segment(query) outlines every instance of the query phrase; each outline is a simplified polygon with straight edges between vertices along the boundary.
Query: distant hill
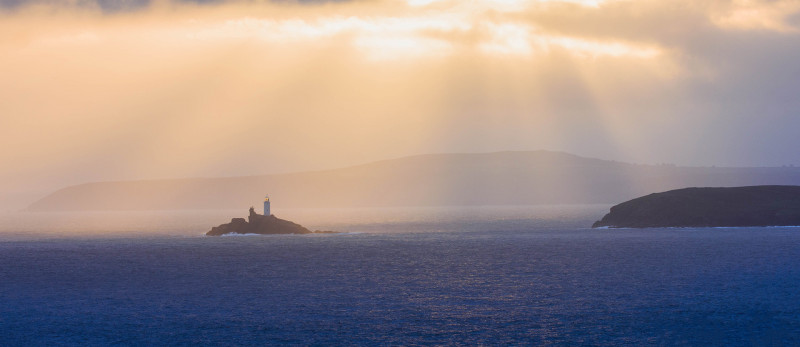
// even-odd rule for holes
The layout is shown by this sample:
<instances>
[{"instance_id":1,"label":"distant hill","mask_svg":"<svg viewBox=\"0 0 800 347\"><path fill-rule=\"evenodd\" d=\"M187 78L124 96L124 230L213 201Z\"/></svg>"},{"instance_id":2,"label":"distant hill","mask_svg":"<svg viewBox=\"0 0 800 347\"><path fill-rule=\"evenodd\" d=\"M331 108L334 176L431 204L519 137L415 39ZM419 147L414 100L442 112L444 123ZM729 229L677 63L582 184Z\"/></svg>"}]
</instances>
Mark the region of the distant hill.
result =
<instances>
[{"instance_id":1,"label":"distant hill","mask_svg":"<svg viewBox=\"0 0 800 347\"><path fill-rule=\"evenodd\" d=\"M32 204L28 209L32 211L145 210L210 209L240 209L259 204L265 194L269 194L277 207L318 207L508 205L617 203L649 193L696 186L800 185L800 168L789 167L761 168L726 168L641 165L587 158L559 152L531 151L472 154L438 154L414 156L333 170L243 177L177 179L88 183L61 189Z\"/></svg>"}]
</instances>

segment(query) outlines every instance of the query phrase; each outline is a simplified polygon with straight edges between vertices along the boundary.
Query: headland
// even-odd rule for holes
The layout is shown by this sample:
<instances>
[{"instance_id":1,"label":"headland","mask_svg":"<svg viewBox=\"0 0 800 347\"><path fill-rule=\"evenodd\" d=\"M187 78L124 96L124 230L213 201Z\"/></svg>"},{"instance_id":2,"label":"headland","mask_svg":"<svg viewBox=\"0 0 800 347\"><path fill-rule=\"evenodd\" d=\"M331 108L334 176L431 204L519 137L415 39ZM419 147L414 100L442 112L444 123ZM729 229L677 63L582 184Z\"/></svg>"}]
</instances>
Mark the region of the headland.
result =
<instances>
[{"instance_id":1,"label":"headland","mask_svg":"<svg viewBox=\"0 0 800 347\"><path fill-rule=\"evenodd\" d=\"M713 188L685 188L647 195L611 207L610 212L600 220L594 223L592 227L632 228L681 227L745 227L768 226L800 226L800 186L776 186L756 186Z\"/></svg>"}]
</instances>

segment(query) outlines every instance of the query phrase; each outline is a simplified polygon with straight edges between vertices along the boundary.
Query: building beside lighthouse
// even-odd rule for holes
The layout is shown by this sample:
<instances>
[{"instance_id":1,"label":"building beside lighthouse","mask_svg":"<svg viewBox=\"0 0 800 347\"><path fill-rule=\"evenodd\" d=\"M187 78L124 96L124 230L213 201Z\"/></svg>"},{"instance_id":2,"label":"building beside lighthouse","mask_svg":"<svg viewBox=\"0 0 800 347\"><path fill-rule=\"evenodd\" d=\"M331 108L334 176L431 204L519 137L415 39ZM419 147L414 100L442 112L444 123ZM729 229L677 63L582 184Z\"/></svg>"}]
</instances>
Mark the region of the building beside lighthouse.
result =
<instances>
[{"instance_id":1,"label":"building beside lighthouse","mask_svg":"<svg viewBox=\"0 0 800 347\"><path fill-rule=\"evenodd\" d=\"M270 200L268 194L265 198L264 203L264 209L263 207L264 212L263 215L265 216L269 216L271 215L270 208Z\"/></svg>"}]
</instances>

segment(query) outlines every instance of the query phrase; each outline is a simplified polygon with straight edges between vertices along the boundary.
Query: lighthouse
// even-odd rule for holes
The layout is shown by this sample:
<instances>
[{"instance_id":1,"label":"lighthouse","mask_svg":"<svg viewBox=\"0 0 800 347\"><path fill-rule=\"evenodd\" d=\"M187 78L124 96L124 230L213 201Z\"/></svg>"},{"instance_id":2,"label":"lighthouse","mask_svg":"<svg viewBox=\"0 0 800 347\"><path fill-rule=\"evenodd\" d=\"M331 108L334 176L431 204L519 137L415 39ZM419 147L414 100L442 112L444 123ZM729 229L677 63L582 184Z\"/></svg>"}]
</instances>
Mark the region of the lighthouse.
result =
<instances>
[{"instance_id":1,"label":"lighthouse","mask_svg":"<svg viewBox=\"0 0 800 347\"><path fill-rule=\"evenodd\" d=\"M270 200L268 194L265 198L264 203L264 216L269 216L271 215L270 208Z\"/></svg>"}]
</instances>

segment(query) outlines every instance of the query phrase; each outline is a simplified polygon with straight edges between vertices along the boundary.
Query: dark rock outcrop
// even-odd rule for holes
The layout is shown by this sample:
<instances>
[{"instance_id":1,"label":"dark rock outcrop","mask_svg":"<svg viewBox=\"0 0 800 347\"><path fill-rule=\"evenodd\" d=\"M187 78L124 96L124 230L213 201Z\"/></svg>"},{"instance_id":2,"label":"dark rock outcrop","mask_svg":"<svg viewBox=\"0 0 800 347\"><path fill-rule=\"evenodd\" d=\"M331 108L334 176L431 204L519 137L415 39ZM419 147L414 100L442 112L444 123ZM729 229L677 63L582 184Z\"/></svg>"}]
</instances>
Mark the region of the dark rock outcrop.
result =
<instances>
[{"instance_id":1,"label":"dark rock outcrop","mask_svg":"<svg viewBox=\"0 0 800 347\"><path fill-rule=\"evenodd\" d=\"M632 228L667 227L735 227L758 226L800 226L800 186L748 186L746 187L716 188L688 188L647 195L613 206L608 214L599 221L595 222L592 227Z\"/></svg>"},{"instance_id":2,"label":"dark rock outcrop","mask_svg":"<svg viewBox=\"0 0 800 347\"><path fill-rule=\"evenodd\" d=\"M227 234L299 234L322 233L333 233L324 231L315 231L313 232L298 224L278 218L273 215L266 216L257 214L251 206L249 213L248 221L243 218L233 218L230 223L220 225L211 229L206 235L209 236L219 236Z\"/></svg>"}]
</instances>

